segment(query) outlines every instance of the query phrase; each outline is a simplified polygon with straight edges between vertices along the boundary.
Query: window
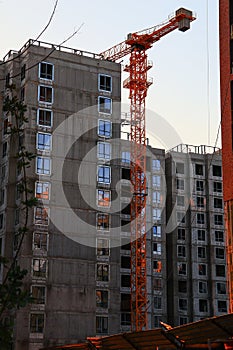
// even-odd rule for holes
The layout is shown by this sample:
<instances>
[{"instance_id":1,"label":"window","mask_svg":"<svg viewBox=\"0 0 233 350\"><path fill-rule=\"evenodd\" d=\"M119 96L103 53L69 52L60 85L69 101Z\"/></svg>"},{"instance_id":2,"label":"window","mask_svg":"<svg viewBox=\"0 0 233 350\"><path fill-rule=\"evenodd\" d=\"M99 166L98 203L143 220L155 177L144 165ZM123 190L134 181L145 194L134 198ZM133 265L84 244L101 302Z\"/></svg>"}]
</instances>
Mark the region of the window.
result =
<instances>
[{"instance_id":1,"label":"window","mask_svg":"<svg viewBox=\"0 0 233 350\"><path fill-rule=\"evenodd\" d=\"M26 64L24 64L21 68L21 81L25 79L26 68Z\"/></svg>"},{"instance_id":2,"label":"window","mask_svg":"<svg viewBox=\"0 0 233 350\"><path fill-rule=\"evenodd\" d=\"M185 212L177 212L177 223L180 224L185 224Z\"/></svg>"},{"instance_id":3,"label":"window","mask_svg":"<svg viewBox=\"0 0 233 350\"><path fill-rule=\"evenodd\" d=\"M214 198L214 208L218 209L222 209L223 207L223 202L222 198Z\"/></svg>"},{"instance_id":4,"label":"window","mask_svg":"<svg viewBox=\"0 0 233 350\"><path fill-rule=\"evenodd\" d=\"M208 312L208 304L207 300L203 299L200 299L199 302L199 312Z\"/></svg>"},{"instance_id":5,"label":"window","mask_svg":"<svg viewBox=\"0 0 233 350\"><path fill-rule=\"evenodd\" d=\"M207 272L207 269L206 264L198 264L198 274L201 276L206 276Z\"/></svg>"},{"instance_id":6,"label":"window","mask_svg":"<svg viewBox=\"0 0 233 350\"><path fill-rule=\"evenodd\" d=\"M201 180L196 180L196 191L203 192L204 190L204 182Z\"/></svg>"},{"instance_id":7,"label":"window","mask_svg":"<svg viewBox=\"0 0 233 350\"><path fill-rule=\"evenodd\" d=\"M126 326L130 326L131 324L131 314L129 313L121 313L121 325Z\"/></svg>"},{"instance_id":8,"label":"window","mask_svg":"<svg viewBox=\"0 0 233 350\"><path fill-rule=\"evenodd\" d=\"M179 174L184 174L184 163L181 163L177 162L176 165L176 173Z\"/></svg>"},{"instance_id":9,"label":"window","mask_svg":"<svg viewBox=\"0 0 233 350\"><path fill-rule=\"evenodd\" d=\"M23 86L20 90L20 100L23 101L24 101L25 97L25 86Z\"/></svg>"},{"instance_id":10,"label":"window","mask_svg":"<svg viewBox=\"0 0 233 350\"><path fill-rule=\"evenodd\" d=\"M37 133L37 149L43 151L50 151L51 149L51 147L52 135L44 133Z\"/></svg>"},{"instance_id":11,"label":"window","mask_svg":"<svg viewBox=\"0 0 233 350\"><path fill-rule=\"evenodd\" d=\"M20 221L20 211L18 207L15 211L15 225L18 225Z\"/></svg>"},{"instance_id":12,"label":"window","mask_svg":"<svg viewBox=\"0 0 233 350\"><path fill-rule=\"evenodd\" d=\"M44 278L46 277L47 269L47 261L44 259L33 259L33 277L37 277Z\"/></svg>"},{"instance_id":13,"label":"window","mask_svg":"<svg viewBox=\"0 0 233 350\"><path fill-rule=\"evenodd\" d=\"M203 173L203 165L201 164L195 164L195 174L197 175L201 175L202 177Z\"/></svg>"},{"instance_id":14,"label":"window","mask_svg":"<svg viewBox=\"0 0 233 350\"><path fill-rule=\"evenodd\" d=\"M154 203L159 204L160 203L160 199L161 195L160 197L160 192L157 191L153 191L152 196L153 194L153 203L156 204Z\"/></svg>"},{"instance_id":15,"label":"window","mask_svg":"<svg viewBox=\"0 0 233 350\"><path fill-rule=\"evenodd\" d=\"M216 284L217 290L217 294L224 294L225 296L226 292L226 283L224 282L217 282Z\"/></svg>"},{"instance_id":16,"label":"window","mask_svg":"<svg viewBox=\"0 0 233 350\"><path fill-rule=\"evenodd\" d=\"M187 299L179 298L179 310L183 311L187 311L188 305Z\"/></svg>"},{"instance_id":17,"label":"window","mask_svg":"<svg viewBox=\"0 0 233 350\"><path fill-rule=\"evenodd\" d=\"M158 226L156 225L152 227L153 233L153 237L161 237L161 226Z\"/></svg>"},{"instance_id":18,"label":"window","mask_svg":"<svg viewBox=\"0 0 233 350\"><path fill-rule=\"evenodd\" d=\"M215 241L218 242L224 242L224 232L222 231L215 231Z\"/></svg>"},{"instance_id":19,"label":"window","mask_svg":"<svg viewBox=\"0 0 233 350\"><path fill-rule=\"evenodd\" d=\"M131 159L131 155L130 152L124 151L122 153L122 162L125 163L130 164Z\"/></svg>"},{"instance_id":20,"label":"window","mask_svg":"<svg viewBox=\"0 0 233 350\"><path fill-rule=\"evenodd\" d=\"M122 168L122 179L130 180L130 169L126 168Z\"/></svg>"},{"instance_id":21,"label":"window","mask_svg":"<svg viewBox=\"0 0 233 350\"><path fill-rule=\"evenodd\" d=\"M213 182L213 192L222 193L222 183L220 182Z\"/></svg>"},{"instance_id":22,"label":"window","mask_svg":"<svg viewBox=\"0 0 233 350\"><path fill-rule=\"evenodd\" d=\"M9 88L10 84L11 76L10 78L10 73L7 73L6 77L5 78L5 88Z\"/></svg>"},{"instance_id":23,"label":"window","mask_svg":"<svg viewBox=\"0 0 233 350\"><path fill-rule=\"evenodd\" d=\"M37 156L36 159L36 170L37 174L46 175L50 175L51 169L50 170L51 165L51 161L50 158Z\"/></svg>"},{"instance_id":24,"label":"window","mask_svg":"<svg viewBox=\"0 0 233 350\"><path fill-rule=\"evenodd\" d=\"M122 232L126 232L130 233L131 231L131 224L129 220L121 220L121 230Z\"/></svg>"},{"instance_id":25,"label":"window","mask_svg":"<svg viewBox=\"0 0 233 350\"><path fill-rule=\"evenodd\" d=\"M225 249L223 248L216 247L215 250L215 255L216 259L224 259L225 257Z\"/></svg>"},{"instance_id":26,"label":"window","mask_svg":"<svg viewBox=\"0 0 233 350\"><path fill-rule=\"evenodd\" d=\"M186 256L186 249L184 245L178 245L177 248L177 256L180 258L185 258Z\"/></svg>"},{"instance_id":27,"label":"window","mask_svg":"<svg viewBox=\"0 0 233 350\"><path fill-rule=\"evenodd\" d=\"M227 301L225 300L218 300L217 303L218 312L227 312Z\"/></svg>"},{"instance_id":28,"label":"window","mask_svg":"<svg viewBox=\"0 0 233 350\"><path fill-rule=\"evenodd\" d=\"M198 285L199 289L199 293L204 294L202 293L207 293L207 282L203 281L199 281Z\"/></svg>"},{"instance_id":29,"label":"window","mask_svg":"<svg viewBox=\"0 0 233 350\"><path fill-rule=\"evenodd\" d=\"M222 175L222 170L221 166L215 165L214 164L212 168L213 170L213 176L221 177Z\"/></svg>"},{"instance_id":30,"label":"window","mask_svg":"<svg viewBox=\"0 0 233 350\"><path fill-rule=\"evenodd\" d=\"M53 118L53 114L51 110L42 109L38 109L37 116L37 124L40 126L50 128L52 127Z\"/></svg>"},{"instance_id":31,"label":"window","mask_svg":"<svg viewBox=\"0 0 233 350\"><path fill-rule=\"evenodd\" d=\"M39 65L39 77L42 79L53 80L54 76L53 78L54 72L54 68L53 64L45 62L41 62Z\"/></svg>"},{"instance_id":32,"label":"window","mask_svg":"<svg viewBox=\"0 0 233 350\"><path fill-rule=\"evenodd\" d=\"M36 250L38 249L39 250L46 252L48 248L48 233L46 232L34 232L33 235L33 249Z\"/></svg>"},{"instance_id":33,"label":"window","mask_svg":"<svg viewBox=\"0 0 233 350\"><path fill-rule=\"evenodd\" d=\"M225 265L216 265L216 277L225 277Z\"/></svg>"},{"instance_id":34,"label":"window","mask_svg":"<svg viewBox=\"0 0 233 350\"><path fill-rule=\"evenodd\" d=\"M107 75L101 74L99 74L99 89L100 91L104 91L111 92L112 90L112 77Z\"/></svg>"},{"instance_id":35,"label":"window","mask_svg":"<svg viewBox=\"0 0 233 350\"><path fill-rule=\"evenodd\" d=\"M37 225L48 225L49 220L48 213L48 208L42 207L37 207L35 208L34 217L34 223Z\"/></svg>"},{"instance_id":36,"label":"window","mask_svg":"<svg viewBox=\"0 0 233 350\"><path fill-rule=\"evenodd\" d=\"M99 96L98 101L98 109L100 113L111 114L112 112L112 102L111 98L110 98Z\"/></svg>"},{"instance_id":37,"label":"window","mask_svg":"<svg viewBox=\"0 0 233 350\"><path fill-rule=\"evenodd\" d=\"M53 103L53 88L51 87L45 86L41 86L41 84L38 88L39 92L39 102L49 103Z\"/></svg>"},{"instance_id":38,"label":"window","mask_svg":"<svg viewBox=\"0 0 233 350\"><path fill-rule=\"evenodd\" d=\"M162 279L155 279L154 277L153 282L153 289L156 291L161 291L162 289Z\"/></svg>"},{"instance_id":39,"label":"window","mask_svg":"<svg viewBox=\"0 0 233 350\"><path fill-rule=\"evenodd\" d=\"M97 238L97 256L109 256L109 240L107 239L101 238Z\"/></svg>"},{"instance_id":40,"label":"window","mask_svg":"<svg viewBox=\"0 0 233 350\"><path fill-rule=\"evenodd\" d=\"M184 196L179 196L178 194L176 201L177 199L177 206L184 206Z\"/></svg>"},{"instance_id":41,"label":"window","mask_svg":"<svg viewBox=\"0 0 233 350\"><path fill-rule=\"evenodd\" d=\"M161 255L161 243L153 243L153 254L156 254Z\"/></svg>"},{"instance_id":42,"label":"window","mask_svg":"<svg viewBox=\"0 0 233 350\"><path fill-rule=\"evenodd\" d=\"M4 142L2 145L2 156L3 158L6 157L7 153L7 142Z\"/></svg>"},{"instance_id":43,"label":"window","mask_svg":"<svg viewBox=\"0 0 233 350\"><path fill-rule=\"evenodd\" d=\"M109 231L109 214L107 214L97 213L96 219L97 223L97 228L98 230L102 230Z\"/></svg>"},{"instance_id":44,"label":"window","mask_svg":"<svg viewBox=\"0 0 233 350\"><path fill-rule=\"evenodd\" d=\"M196 199L198 209L199 208L204 208L204 203L205 205L204 201L204 197L197 196Z\"/></svg>"},{"instance_id":45,"label":"window","mask_svg":"<svg viewBox=\"0 0 233 350\"><path fill-rule=\"evenodd\" d=\"M46 293L46 289L45 286L33 285L31 288L31 292L34 304L45 304Z\"/></svg>"},{"instance_id":46,"label":"window","mask_svg":"<svg viewBox=\"0 0 233 350\"><path fill-rule=\"evenodd\" d=\"M128 269L132 268L131 267L131 261L130 256L121 256L121 268Z\"/></svg>"},{"instance_id":47,"label":"window","mask_svg":"<svg viewBox=\"0 0 233 350\"><path fill-rule=\"evenodd\" d=\"M126 250L130 251L131 249L130 239L128 238L123 238L125 237L121 238L121 248L122 250Z\"/></svg>"},{"instance_id":48,"label":"window","mask_svg":"<svg viewBox=\"0 0 233 350\"><path fill-rule=\"evenodd\" d=\"M153 221L157 221L161 220L161 209L153 208Z\"/></svg>"},{"instance_id":49,"label":"window","mask_svg":"<svg viewBox=\"0 0 233 350\"><path fill-rule=\"evenodd\" d=\"M187 273L187 267L186 263L179 263L177 264L178 270L178 275L186 275Z\"/></svg>"},{"instance_id":50,"label":"window","mask_svg":"<svg viewBox=\"0 0 233 350\"><path fill-rule=\"evenodd\" d=\"M96 316L96 333L99 334L107 334L108 332L108 317L102 316Z\"/></svg>"},{"instance_id":51,"label":"window","mask_svg":"<svg viewBox=\"0 0 233 350\"><path fill-rule=\"evenodd\" d=\"M223 225L223 215L219 214L215 214L214 217L214 224L217 225Z\"/></svg>"},{"instance_id":52,"label":"window","mask_svg":"<svg viewBox=\"0 0 233 350\"><path fill-rule=\"evenodd\" d=\"M0 230L2 230L4 225L4 215L2 212L0 215Z\"/></svg>"},{"instance_id":53,"label":"window","mask_svg":"<svg viewBox=\"0 0 233 350\"><path fill-rule=\"evenodd\" d=\"M180 257L186 257L186 247L181 245L178 245L177 248L177 256Z\"/></svg>"},{"instance_id":54,"label":"window","mask_svg":"<svg viewBox=\"0 0 233 350\"><path fill-rule=\"evenodd\" d=\"M121 203L121 214L128 215L130 215L131 211L131 204Z\"/></svg>"},{"instance_id":55,"label":"window","mask_svg":"<svg viewBox=\"0 0 233 350\"><path fill-rule=\"evenodd\" d=\"M179 190L184 190L184 180L182 179L176 179L176 188Z\"/></svg>"},{"instance_id":56,"label":"window","mask_svg":"<svg viewBox=\"0 0 233 350\"><path fill-rule=\"evenodd\" d=\"M161 316L154 316L154 328L158 328L161 327L160 321L161 322L162 321Z\"/></svg>"},{"instance_id":57,"label":"window","mask_svg":"<svg viewBox=\"0 0 233 350\"><path fill-rule=\"evenodd\" d=\"M98 172L97 181L100 183L110 184L111 180L111 168L107 166L98 166Z\"/></svg>"},{"instance_id":58,"label":"window","mask_svg":"<svg viewBox=\"0 0 233 350\"><path fill-rule=\"evenodd\" d=\"M107 264L102 264L98 263L97 266L97 281L105 281L105 282L109 281L109 265Z\"/></svg>"},{"instance_id":59,"label":"window","mask_svg":"<svg viewBox=\"0 0 233 350\"><path fill-rule=\"evenodd\" d=\"M152 159L152 171L160 171L161 167L161 161L158 159Z\"/></svg>"},{"instance_id":60,"label":"window","mask_svg":"<svg viewBox=\"0 0 233 350\"><path fill-rule=\"evenodd\" d=\"M98 142L97 147L97 155L98 159L109 160L111 159L111 144L106 142Z\"/></svg>"},{"instance_id":61,"label":"window","mask_svg":"<svg viewBox=\"0 0 233 350\"><path fill-rule=\"evenodd\" d=\"M162 262L159 260L153 260L153 272L156 273L161 273L162 271Z\"/></svg>"},{"instance_id":62,"label":"window","mask_svg":"<svg viewBox=\"0 0 233 350\"><path fill-rule=\"evenodd\" d=\"M121 275L121 287L125 287L130 288L131 284L131 276L129 275Z\"/></svg>"},{"instance_id":63,"label":"window","mask_svg":"<svg viewBox=\"0 0 233 350\"><path fill-rule=\"evenodd\" d=\"M130 312L131 310L131 296L130 294L122 293L121 294L121 311L125 311Z\"/></svg>"},{"instance_id":64,"label":"window","mask_svg":"<svg viewBox=\"0 0 233 350\"><path fill-rule=\"evenodd\" d=\"M5 189L0 189L0 206L4 204L5 198Z\"/></svg>"},{"instance_id":65,"label":"window","mask_svg":"<svg viewBox=\"0 0 233 350\"><path fill-rule=\"evenodd\" d=\"M36 198L41 199L49 200L49 190L50 184L47 182L36 182L36 189L35 194Z\"/></svg>"},{"instance_id":66,"label":"window","mask_svg":"<svg viewBox=\"0 0 233 350\"><path fill-rule=\"evenodd\" d=\"M200 259L205 258L206 258L206 247L200 247L196 248L198 249L198 258L202 258Z\"/></svg>"},{"instance_id":67,"label":"window","mask_svg":"<svg viewBox=\"0 0 233 350\"><path fill-rule=\"evenodd\" d=\"M186 230L182 228L178 228L177 235L178 240L185 240L186 236L185 231Z\"/></svg>"},{"instance_id":68,"label":"window","mask_svg":"<svg viewBox=\"0 0 233 350\"><path fill-rule=\"evenodd\" d=\"M108 120L99 120L98 123L98 136L103 137L110 138L112 134L112 125L110 121Z\"/></svg>"},{"instance_id":69,"label":"window","mask_svg":"<svg viewBox=\"0 0 233 350\"><path fill-rule=\"evenodd\" d=\"M43 333L44 329L44 314L42 313L32 313L30 316L30 333Z\"/></svg>"},{"instance_id":70,"label":"window","mask_svg":"<svg viewBox=\"0 0 233 350\"><path fill-rule=\"evenodd\" d=\"M188 322L188 318L186 317L179 317L179 324L182 325L189 323Z\"/></svg>"},{"instance_id":71,"label":"window","mask_svg":"<svg viewBox=\"0 0 233 350\"><path fill-rule=\"evenodd\" d=\"M197 213L197 224L203 224L201 225L205 224L205 214L203 213Z\"/></svg>"},{"instance_id":72,"label":"window","mask_svg":"<svg viewBox=\"0 0 233 350\"><path fill-rule=\"evenodd\" d=\"M178 292L181 293L187 293L187 281L183 281L179 280L178 283Z\"/></svg>"},{"instance_id":73,"label":"window","mask_svg":"<svg viewBox=\"0 0 233 350\"><path fill-rule=\"evenodd\" d=\"M108 291L106 290L96 290L96 307L103 308L108 308Z\"/></svg>"},{"instance_id":74,"label":"window","mask_svg":"<svg viewBox=\"0 0 233 350\"><path fill-rule=\"evenodd\" d=\"M198 237L198 241L205 241L206 239L206 235L205 230L202 230L198 229L197 232Z\"/></svg>"},{"instance_id":75,"label":"window","mask_svg":"<svg viewBox=\"0 0 233 350\"><path fill-rule=\"evenodd\" d=\"M4 135L8 134L8 128L10 125L8 118L5 118L3 122L3 133Z\"/></svg>"},{"instance_id":76,"label":"window","mask_svg":"<svg viewBox=\"0 0 233 350\"><path fill-rule=\"evenodd\" d=\"M155 296L154 299L154 308L155 310L159 310L162 309L162 298L159 296Z\"/></svg>"},{"instance_id":77,"label":"window","mask_svg":"<svg viewBox=\"0 0 233 350\"><path fill-rule=\"evenodd\" d=\"M130 197L132 193L131 190L130 185L121 185L121 196L124 197Z\"/></svg>"},{"instance_id":78,"label":"window","mask_svg":"<svg viewBox=\"0 0 233 350\"><path fill-rule=\"evenodd\" d=\"M98 189L97 192L97 205L103 207L109 207L110 205L110 192L111 191L107 190Z\"/></svg>"},{"instance_id":79,"label":"window","mask_svg":"<svg viewBox=\"0 0 233 350\"><path fill-rule=\"evenodd\" d=\"M158 175L153 175L152 178L152 186L158 188L160 188L161 182L161 177Z\"/></svg>"}]
</instances>

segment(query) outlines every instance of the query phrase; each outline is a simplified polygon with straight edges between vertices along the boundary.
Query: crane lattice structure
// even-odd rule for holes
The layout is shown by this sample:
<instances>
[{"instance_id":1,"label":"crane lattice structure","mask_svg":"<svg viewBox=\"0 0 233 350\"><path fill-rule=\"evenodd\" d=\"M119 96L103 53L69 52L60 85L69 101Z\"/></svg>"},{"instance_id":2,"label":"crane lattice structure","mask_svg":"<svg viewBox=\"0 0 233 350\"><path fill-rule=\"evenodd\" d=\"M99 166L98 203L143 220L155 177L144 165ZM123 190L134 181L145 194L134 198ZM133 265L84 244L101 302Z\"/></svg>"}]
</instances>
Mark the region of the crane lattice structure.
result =
<instances>
[{"instance_id":1,"label":"crane lattice structure","mask_svg":"<svg viewBox=\"0 0 233 350\"><path fill-rule=\"evenodd\" d=\"M127 39L111 48L101 53L102 58L107 60L116 61L130 54L130 64L126 66L125 71L129 72L129 77L124 81L123 86L129 88L130 108L131 119L130 124L131 155L130 178L132 184L133 192L131 203L131 327L132 331L138 331L147 329L147 287L146 248L146 198L147 194L146 175L146 138L145 115L145 102L148 88L152 83L147 77L147 72L152 66L147 60L147 56L146 51L157 41L164 36L176 29L178 29L184 32L190 28L190 22L196 19L192 12L183 8L179 8L174 15L169 17L169 19L161 24L138 32L128 34Z\"/></svg>"}]
</instances>

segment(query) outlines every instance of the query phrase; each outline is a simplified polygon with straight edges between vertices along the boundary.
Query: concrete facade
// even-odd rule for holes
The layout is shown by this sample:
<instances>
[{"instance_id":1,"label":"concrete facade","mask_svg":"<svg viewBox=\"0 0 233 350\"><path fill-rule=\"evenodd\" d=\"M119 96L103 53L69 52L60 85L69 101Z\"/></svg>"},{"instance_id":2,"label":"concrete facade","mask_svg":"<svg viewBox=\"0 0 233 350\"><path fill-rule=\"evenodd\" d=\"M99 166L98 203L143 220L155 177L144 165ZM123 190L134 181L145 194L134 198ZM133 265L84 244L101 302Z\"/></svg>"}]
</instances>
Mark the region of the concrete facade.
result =
<instances>
[{"instance_id":1,"label":"concrete facade","mask_svg":"<svg viewBox=\"0 0 233 350\"><path fill-rule=\"evenodd\" d=\"M35 302L17 311L15 326L15 350L37 350L42 347L79 342L89 336L113 334L130 330L130 201L132 195L130 183L130 143L122 138L121 91L121 64L102 60L98 55L30 40L19 52L11 51L4 59L4 65L0 66L0 82L4 97L10 94L7 83L16 85L15 93L27 106L28 123L24 124L23 139L26 149L37 156L32 162L27 176L29 185L39 204L29 214L29 232L24 240L18 261L28 272L24 286L32 292ZM147 204L146 209L147 231L147 264L148 328L158 327L160 321L177 325L214 315L224 313L226 301L225 276L216 276L215 265L225 265L224 230L223 225L215 227L215 215L223 216L223 209L213 206L222 204L222 178L212 175L213 166L221 167L221 155L217 152L207 152L205 148L185 153L177 148L166 155L164 150L147 146ZM18 231L24 220L21 201L17 188L23 175L18 170L16 157L18 141L5 132L3 128L13 121L3 113L1 140L1 191L0 216L2 223L0 227L1 253L9 259L13 259L19 239ZM207 267L206 275L200 276L197 271L199 264ZM201 226L196 222L197 214L203 214L206 220ZM205 184L201 191L191 187L198 181ZM185 264L185 274L178 274L179 264ZM197 163L203 171L202 175L195 173ZM177 214L182 221L183 212L187 220L177 224ZM184 173L176 172L176 168L183 169ZM207 311L199 311L199 301L202 309ZM206 292L200 292L200 285ZM216 258L217 248L220 258Z\"/></svg>"},{"instance_id":2,"label":"concrete facade","mask_svg":"<svg viewBox=\"0 0 233 350\"><path fill-rule=\"evenodd\" d=\"M221 315L227 312L228 302L226 280L226 256L225 247L224 214L222 182L221 154L219 149L205 146L180 145L167 153L166 164L166 173L168 194L167 201L167 223L167 236L168 294L168 323L175 326L208 317Z\"/></svg>"}]
</instances>

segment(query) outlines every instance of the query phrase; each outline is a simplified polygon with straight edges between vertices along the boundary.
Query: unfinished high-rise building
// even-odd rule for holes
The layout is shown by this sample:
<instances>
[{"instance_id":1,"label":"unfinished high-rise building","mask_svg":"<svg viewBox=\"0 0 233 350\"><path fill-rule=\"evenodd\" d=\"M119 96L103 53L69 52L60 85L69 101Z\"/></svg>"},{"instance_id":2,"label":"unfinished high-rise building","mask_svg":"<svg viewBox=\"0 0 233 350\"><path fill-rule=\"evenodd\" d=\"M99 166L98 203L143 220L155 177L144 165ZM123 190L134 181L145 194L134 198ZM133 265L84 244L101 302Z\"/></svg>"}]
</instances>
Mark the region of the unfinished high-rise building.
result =
<instances>
[{"instance_id":1,"label":"unfinished high-rise building","mask_svg":"<svg viewBox=\"0 0 233 350\"><path fill-rule=\"evenodd\" d=\"M168 152L166 160L167 208L167 261L168 271L167 275L168 287L168 311L167 320L172 325L179 325L216 315L217 316L227 312L228 300L226 282L226 259L224 225L224 215L222 181L221 152L215 147L185 145L181 144Z\"/></svg>"},{"instance_id":2,"label":"unfinished high-rise building","mask_svg":"<svg viewBox=\"0 0 233 350\"><path fill-rule=\"evenodd\" d=\"M3 59L0 66L2 129L0 136L1 151L0 164L0 253L11 261L15 255L20 239L20 228L25 223L20 187L23 177L17 158L18 144L9 132L14 124L12 116L2 111L4 98L15 94L27 107L26 116L28 120L22 127L19 143L35 155L27 172L28 185L38 200L37 205L29 211L28 232L25 237L17 259L18 264L28 272L24 281L25 288L31 292L33 299L31 303L11 314L15 320L14 331L14 350L37 350L42 347L83 341L88 336L105 335L129 331L131 322L130 277L131 270L130 251L130 203L133 193L130 184L130 146L128 141L121 138L121 125L123 118L121 111L121 64L108 61L95 54L41 42L29 40L20 51L10 51ZM172 151L166 155L164 150L148 146L146 162L147 188L146 212L147 228L147 260L148 328L160 327L160 320L175 325L225 312L227 303L224 269L225 258L223 218L221 203L222 193L220 169L221 165L221 153L208 154L196 151L191 154L190 158L195 170L193 194L183 152ZM178 220L172 230L166 233L173 206ZM186 200L186 188L194 198L190 205ZM1 269L0 277L2 282L6 270ZM198 271L199 265L203 270L203 276ZM8 87L12 85L16 86L12 92ZM183 213L188 220L183 223Z\"/></svg>"}]
</instances>

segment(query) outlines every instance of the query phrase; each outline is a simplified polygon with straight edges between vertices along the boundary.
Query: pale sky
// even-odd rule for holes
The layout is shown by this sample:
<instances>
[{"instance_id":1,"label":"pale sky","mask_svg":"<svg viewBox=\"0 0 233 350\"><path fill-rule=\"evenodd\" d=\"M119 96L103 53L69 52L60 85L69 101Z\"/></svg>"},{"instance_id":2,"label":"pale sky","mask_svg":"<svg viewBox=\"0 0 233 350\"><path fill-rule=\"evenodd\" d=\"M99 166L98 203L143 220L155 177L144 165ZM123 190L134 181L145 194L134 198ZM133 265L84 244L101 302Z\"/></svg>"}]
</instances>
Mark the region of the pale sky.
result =
<instances>
[{"instance_id":1,"label":"pale sky","mask_svg":"<svg viewBox=\"0 0 233 350\"><path fill-rule=\"evenodd\" d=\"M191 23L191 30L184 33L176 30L164 37L148 51L148 58L153 61L154 66L149 72L149 76L153 77L154 83L149 89L147 100L147 108L163 117L177 132L184 143L199 145L206 144L214 145L220 120L219 73L218 13L218 0L146 0L142 1L122 0L115 1L109 0L88 1L74 0L59 0L55 16L50 26L40 39L42 41L59 44L84 22L84 24L80 32L66 44L66 46L98 53L124 40L129 32L138 31L161 23L178 8L184 7L193 11L197 14L197 20ZM19 50L29 38L35 38L47 23L56 0L0 0L0 9L1 36L0 45L0 59L11 49ZM124 91L122 95L123 101L128 103L127 95L129 91ZM211 125L208 130L209 120Z\"/></svg>"}]
</instances>

